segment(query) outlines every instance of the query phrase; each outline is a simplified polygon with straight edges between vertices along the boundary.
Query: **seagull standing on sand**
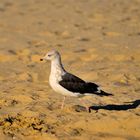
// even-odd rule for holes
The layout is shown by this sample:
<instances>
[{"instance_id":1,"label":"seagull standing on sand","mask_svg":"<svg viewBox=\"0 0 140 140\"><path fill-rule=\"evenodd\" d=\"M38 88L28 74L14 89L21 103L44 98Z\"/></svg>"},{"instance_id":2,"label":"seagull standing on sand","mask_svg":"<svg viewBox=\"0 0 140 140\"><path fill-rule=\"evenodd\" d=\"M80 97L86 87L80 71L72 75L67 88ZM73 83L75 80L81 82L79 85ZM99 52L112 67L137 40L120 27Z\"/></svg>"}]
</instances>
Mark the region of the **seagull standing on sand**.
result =
<instances>
[{"instance_id":1,"label":"seagull standing on sand","mask_svg":"<svg viewBox=\"0 0 140 140\"><path fill-rule=\"evenodd\" d=\"M62 103L61 108L63 108L65 99L66 96L70 96L81 97L87 95L93 95L93 94L101 96L106 96L113 95L105 92L99 88L99 86L94 83L90 82L87 82L72 74L66 71L63 66L61 61L61 57L58 51L53 50L53 51L48 52L45 56L46 57L41 58L40 61L46 60L50 60L51 62L51 70L49 80L49 82L51 86L54 91L60 93L64 95L64 98Z\"/></svg>"}]
</instances>

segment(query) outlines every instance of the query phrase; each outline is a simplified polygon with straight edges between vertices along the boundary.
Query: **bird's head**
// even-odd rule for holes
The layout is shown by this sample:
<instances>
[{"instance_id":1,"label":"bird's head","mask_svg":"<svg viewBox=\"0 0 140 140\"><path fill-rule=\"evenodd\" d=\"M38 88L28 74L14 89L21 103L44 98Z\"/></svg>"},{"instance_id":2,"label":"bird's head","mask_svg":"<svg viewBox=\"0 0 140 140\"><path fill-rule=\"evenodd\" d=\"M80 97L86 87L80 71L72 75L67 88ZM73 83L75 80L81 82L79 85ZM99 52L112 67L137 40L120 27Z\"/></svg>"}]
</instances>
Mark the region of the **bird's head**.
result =
<instances>
[{"instance_id":1,"label":"bird's head","mask_svg":"<svg viewBox=\"0 0 140 140\"><path fill-rule=\"evenodd\" d=\"M44 57L40 59L40 61L47 60L53 61L53 60L61 58L60 57L60 55L58 51L52 50L54 51L49 51Z\"/></svg>"}]
</instances>

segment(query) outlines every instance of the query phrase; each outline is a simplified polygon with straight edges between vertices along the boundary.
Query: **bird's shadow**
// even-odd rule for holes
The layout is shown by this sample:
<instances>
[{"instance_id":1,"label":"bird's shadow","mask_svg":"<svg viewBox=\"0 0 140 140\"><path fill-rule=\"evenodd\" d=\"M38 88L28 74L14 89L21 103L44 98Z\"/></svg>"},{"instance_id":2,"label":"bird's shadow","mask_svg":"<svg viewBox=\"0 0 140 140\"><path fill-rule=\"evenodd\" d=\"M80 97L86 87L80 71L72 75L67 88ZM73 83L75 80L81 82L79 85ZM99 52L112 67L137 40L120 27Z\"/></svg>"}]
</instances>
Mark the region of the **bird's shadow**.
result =
<instances>
[{"instance_id":1,"label":"bird's shadow","mask_svg":"<svg viewBox=\"0 0 140 140\"><path fill-rule=\"evenodd\" d=\"M124 104L116 105L112 104L106 105L92 106L89 107L89 112L91 112L91 110L96 110L96 112L99 112L97 111L101 109L108 110L113 111L111 110L121 111L126 110L133 109L137 108L140 104L140 100L136 100L131 102L125 102L130 104Z\"/></svg>"}]
</instances>

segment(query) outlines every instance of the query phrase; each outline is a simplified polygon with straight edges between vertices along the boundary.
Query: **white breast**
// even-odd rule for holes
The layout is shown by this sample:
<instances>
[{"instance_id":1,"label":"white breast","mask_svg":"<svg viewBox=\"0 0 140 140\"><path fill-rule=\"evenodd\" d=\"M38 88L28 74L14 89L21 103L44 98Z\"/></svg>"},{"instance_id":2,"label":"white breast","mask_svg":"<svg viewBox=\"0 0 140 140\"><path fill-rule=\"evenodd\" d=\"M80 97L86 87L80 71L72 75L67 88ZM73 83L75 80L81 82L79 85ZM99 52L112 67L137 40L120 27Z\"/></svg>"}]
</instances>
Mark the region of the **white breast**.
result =
<instances>
[{"instance_id":1,"label":"white breast","mask_svg":"<svg viewBox=\"0 0 140 140\"><path fill-rule=\"evenodd\" d=\"M55 61L52 61L51 66L51 73L49 79L50 86L51 86L53 90L66 96L75 96L78 94L73 94L75 93L69 91L61 86L59 83L59 81L63 80L62 79L62 74L63 76L66 72L63 68L61 62L60 64L60 59L58 62L57 58Z\"/></svg>"},{"instance_id":2,"label":"white breast","mask_svg":"<svg viewBox=\"0 0 140 140\"><path fill-rule=\"evenodd\" d=\"M65 96L77 96L78 95L73 93L64 88L59 84L59 82L61 80L61 77L57 77L58 75L55 75L55 76L54 75L50 75L49 81L50 85L55 92L61 93L62 95L65 95ZM57 78L59 78L57 79ZM58 80L59 79L59 81ZM57 77L57 78L56 77Z\"/></svg>"}]
</instances>

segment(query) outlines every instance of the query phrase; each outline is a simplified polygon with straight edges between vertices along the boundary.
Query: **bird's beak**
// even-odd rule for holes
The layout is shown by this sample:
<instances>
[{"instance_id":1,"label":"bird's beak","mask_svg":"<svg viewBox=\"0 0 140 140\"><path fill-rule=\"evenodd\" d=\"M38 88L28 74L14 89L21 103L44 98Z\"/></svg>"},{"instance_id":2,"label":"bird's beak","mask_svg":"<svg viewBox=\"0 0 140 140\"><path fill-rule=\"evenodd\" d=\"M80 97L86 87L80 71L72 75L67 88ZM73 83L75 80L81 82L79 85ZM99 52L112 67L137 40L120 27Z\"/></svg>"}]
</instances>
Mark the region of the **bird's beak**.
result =
<instances>
[{"instance_id":1,"label":"bird's beak","mask_svg":"<svg viewBox=\"0 0 140 140\"><path fill-rule=\"evenodd\" d=\"M40 61L47 61L48 60L47 56L45 56L41 58L40 57Z\"/></svg>"},{"instance_id":2,"label":"bird's beak","mask_svg":"<svg viewBox=\"0 0 140 140\"><path fill-rule=\"evenodd\" d=\"M45 59L41 58L40 57L40 61L43 61Z\"/></svg>"}]
</instances>

